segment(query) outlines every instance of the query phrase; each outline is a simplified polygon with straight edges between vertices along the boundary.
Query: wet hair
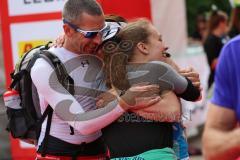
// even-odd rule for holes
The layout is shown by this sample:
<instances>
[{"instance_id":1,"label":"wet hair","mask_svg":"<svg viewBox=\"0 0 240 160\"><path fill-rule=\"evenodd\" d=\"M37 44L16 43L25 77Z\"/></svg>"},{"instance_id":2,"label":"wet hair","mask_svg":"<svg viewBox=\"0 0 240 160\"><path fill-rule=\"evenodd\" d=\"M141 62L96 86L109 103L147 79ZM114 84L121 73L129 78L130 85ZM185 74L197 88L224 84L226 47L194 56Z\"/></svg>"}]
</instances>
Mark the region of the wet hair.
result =
<instances>
[{"instance_id":1,"label":"wet hair","mask_svg":"<svg viewBox=\"0 0 240 160\"><path fill-rule=\"evenodd\" d=\"M105 16L105 21L108 22L118 22L116 23L120 22L124 22L127 23L127 20L123 17L118 15L112 14L108 14L106 15Z\"/></svg>"},{"instance_id":2,"label":"wet hair","mask_svg":"<svg viewBox=\"0 0 240 160\"><path fill-rule=\"evenodd\" d=\"M103 12L101 6L94 0L67 0L67 1L64 6L62 14L63 19L68 20L66 21L73 22L78 21L79 17L80 19L81 14L85 12L86 13L90 15L97 16L103 15Z\"/></svg>"},{"instance_id":3,"label":"wet hair","mask_svg":"<svg viewBox=\"0 0 240 160\"><path fill-rule=\"evenodd\" d=\"M219 25L221 22L225 22L226 21L227 23L228 18L227 14L224 12L219 10L216 10L212 11L212 12L209 18L208 25L208 33L212 33Z\"/></svg>"},{"instance_id":4,"label":"wet hair","mask_svg":"<svg viewBox=\"0 0 240 160\"><path fill-rule=\"evenodd\" d=\"M104 65L104 69L106 80L106 84L110 89L112 84L116 87L121 90L127 90L130 86L127 75L127 65L133 56L135 52L136 47L139 42L147 43L148 41L148 37L150 36L149 27L151 23L151 22L146 19L139 19L134 21L127 24L112 40L107 42L103 47L104 61L105 67Z\"/></svg>"}]
</instances>

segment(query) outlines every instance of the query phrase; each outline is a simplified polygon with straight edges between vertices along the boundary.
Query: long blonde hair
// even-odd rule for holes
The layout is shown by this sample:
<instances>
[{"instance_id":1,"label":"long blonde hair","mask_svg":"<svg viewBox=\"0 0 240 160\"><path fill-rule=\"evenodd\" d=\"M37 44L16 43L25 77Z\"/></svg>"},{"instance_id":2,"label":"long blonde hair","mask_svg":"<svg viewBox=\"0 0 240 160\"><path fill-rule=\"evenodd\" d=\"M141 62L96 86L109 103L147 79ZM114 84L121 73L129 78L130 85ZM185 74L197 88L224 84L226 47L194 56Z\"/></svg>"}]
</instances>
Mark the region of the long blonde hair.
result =
<instances>
[{"instance_id":1,"label":"long blonde hair","mask_svg":"<svg viewBox=\"0 0 240 160\"><path fill-rule=\"evenodd\" d=\"M151 23L149 20L145 19L139 19L134 21L127 24L118 34L115 38L108 42L103 46L104 60L105 65L104 70L106 81L107 87L111 88L112 83L115 87L116 87L121 90L127 90L130 86L127 75L127 65L133 56L137 45L140 42L146 43L148 42L148 38L150 34L149 29L149 27Z\"/></svg>"}]
</instances>

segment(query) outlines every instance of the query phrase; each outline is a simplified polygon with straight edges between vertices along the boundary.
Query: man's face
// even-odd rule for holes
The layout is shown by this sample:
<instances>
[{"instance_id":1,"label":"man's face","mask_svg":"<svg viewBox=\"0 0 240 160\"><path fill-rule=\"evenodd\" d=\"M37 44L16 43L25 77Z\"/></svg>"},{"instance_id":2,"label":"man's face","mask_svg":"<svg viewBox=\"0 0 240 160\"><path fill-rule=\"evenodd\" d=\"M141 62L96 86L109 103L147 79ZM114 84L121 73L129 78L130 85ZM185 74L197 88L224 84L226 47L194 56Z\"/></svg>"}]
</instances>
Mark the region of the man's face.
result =
<instances>
[{"instance_id":1,"label":"man's face","mask_svg":"<svg viewBox=\"0 0 240 160\"><path fill-rule=\"evenodd\" d=\"M96 34L95 36L91 36L89 37L82 33L75 30L72 27L68 26L71 28L72 32L73 33L68 36L70 43L71 41L71 50L78 54L95 54L96 48L100 45L102 41L102 37L101 33ZM79 22L74 22L73 24L86 33L85 31L98 31L104 28L105 27L105 23L104 16L102 15L98 16L97 14L96 16L90 15L86 13L83 13L81 14Z\"/></svg>"}]
</instances>

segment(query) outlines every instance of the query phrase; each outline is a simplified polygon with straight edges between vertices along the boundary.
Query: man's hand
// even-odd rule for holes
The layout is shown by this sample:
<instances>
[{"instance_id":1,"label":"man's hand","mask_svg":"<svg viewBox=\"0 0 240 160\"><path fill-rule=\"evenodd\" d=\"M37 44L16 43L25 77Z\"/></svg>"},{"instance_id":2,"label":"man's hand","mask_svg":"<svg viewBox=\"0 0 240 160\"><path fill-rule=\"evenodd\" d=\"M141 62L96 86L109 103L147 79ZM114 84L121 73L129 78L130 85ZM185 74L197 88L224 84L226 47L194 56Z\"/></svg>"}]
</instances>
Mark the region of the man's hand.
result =
<instances>
[{"instance_id":1,"label":"man's hand","mask_svg":"<svg viewBox=\"0 0 240 160\"><path fill-rule=\"evenodd\" d=\"M56 47L54 48L59 47L63 47L63 45L65 41L65 34L63 33L56 38L58 39L55 39L53 43L49 46L52 47Z\"/></svg>"},{"instance_id":2,"label":"man's hand","mask_svg":"<svg viewBox=\"0 0 240 160\"><path fill-rule=\"evenodd\" d=\"M159 86L155 85L137 84L128 89L123 95L119 97L119 103L121 107L125 110L127 110L135 108L144 108L152 105L156 103L160 100L159 91L160 93Z\"/></svg>"}]
</instances>

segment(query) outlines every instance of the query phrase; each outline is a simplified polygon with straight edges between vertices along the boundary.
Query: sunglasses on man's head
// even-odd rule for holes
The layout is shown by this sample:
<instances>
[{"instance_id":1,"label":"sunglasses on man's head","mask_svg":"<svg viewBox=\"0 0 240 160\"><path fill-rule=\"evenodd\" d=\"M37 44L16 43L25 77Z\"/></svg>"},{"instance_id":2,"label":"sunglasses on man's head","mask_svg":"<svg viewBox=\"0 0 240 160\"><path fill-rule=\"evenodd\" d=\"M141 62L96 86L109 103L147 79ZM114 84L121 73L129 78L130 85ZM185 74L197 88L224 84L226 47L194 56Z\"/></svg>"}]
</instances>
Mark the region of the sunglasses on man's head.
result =
<instances>
[{"instance_id":1,"label":"sunglasses on man's head","mask_svg":"<svg viewBox=\"0 0 240 160\"><path fill-rule=\"evenodd\" d=\"M66 24L67 24L76 31L83 34L85 38L93 38L99 33L103 34L105 32L108 30L109 26L105 23L105 25L102 29L93 31L88 31L82 30L77 26L71 23L64 19L63 18L63 23Z\"/></svg>"}]
</instances>

